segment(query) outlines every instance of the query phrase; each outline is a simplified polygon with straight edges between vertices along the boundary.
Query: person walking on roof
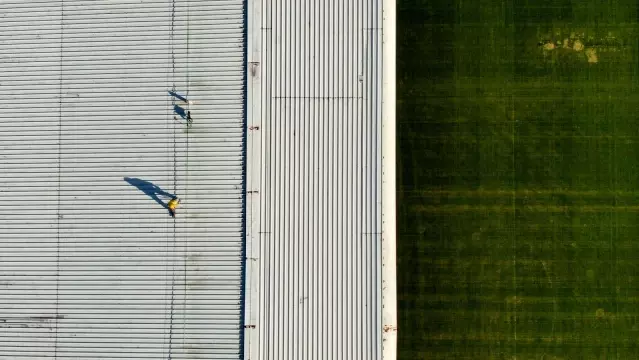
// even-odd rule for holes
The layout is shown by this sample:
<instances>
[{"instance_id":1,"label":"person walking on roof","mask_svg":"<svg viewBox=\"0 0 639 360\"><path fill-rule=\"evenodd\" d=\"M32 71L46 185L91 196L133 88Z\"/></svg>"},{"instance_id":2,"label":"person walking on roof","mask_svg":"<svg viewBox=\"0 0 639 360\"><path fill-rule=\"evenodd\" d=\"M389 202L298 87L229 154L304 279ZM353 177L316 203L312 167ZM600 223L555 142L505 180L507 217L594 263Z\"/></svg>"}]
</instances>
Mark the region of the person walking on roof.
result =
<instances>
[{"instance_id":1,"label":"person walking on roof","mask_svg":"<svg viewBox=\"0 0 639 360\"><path fill-rule=\"evenodd\" d=\"M172 217L175 217L176 208L177 208L181 201L181 200L176 197L175 197L168 202L167 207Z\"/></svg>"}]
</instances>

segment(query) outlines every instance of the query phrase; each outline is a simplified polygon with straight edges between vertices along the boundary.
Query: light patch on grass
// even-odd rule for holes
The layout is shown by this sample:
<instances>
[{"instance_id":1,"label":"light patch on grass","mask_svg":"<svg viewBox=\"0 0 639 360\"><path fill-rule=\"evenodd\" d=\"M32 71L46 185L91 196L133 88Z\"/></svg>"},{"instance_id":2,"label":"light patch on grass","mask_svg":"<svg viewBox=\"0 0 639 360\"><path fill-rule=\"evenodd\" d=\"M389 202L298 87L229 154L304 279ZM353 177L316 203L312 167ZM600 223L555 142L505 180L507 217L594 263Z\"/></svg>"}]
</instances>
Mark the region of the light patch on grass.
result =
<instances>
[{"instance_id":1,"label":"light patch on grass","mask_svg":"<svg viewBox=\"0 0 639 360\"><path fill-rule=\"evenodd\" d=\"M520 297L516 296L508 296L505 300L507 304L521 305L523 301L524 300Z\"/></svg>"},{"instance_id":2,"label":"light patch on grass","mask_svg":"<svg viewBox=\"0 0 639 360\"><path fill-rule=\"evenodd\" d=\"M589 48L585 50L585 54L587 57L589 63L597 63L598 61L598 56L596 50L597 49Z\"/></svg>"}]
</instances>

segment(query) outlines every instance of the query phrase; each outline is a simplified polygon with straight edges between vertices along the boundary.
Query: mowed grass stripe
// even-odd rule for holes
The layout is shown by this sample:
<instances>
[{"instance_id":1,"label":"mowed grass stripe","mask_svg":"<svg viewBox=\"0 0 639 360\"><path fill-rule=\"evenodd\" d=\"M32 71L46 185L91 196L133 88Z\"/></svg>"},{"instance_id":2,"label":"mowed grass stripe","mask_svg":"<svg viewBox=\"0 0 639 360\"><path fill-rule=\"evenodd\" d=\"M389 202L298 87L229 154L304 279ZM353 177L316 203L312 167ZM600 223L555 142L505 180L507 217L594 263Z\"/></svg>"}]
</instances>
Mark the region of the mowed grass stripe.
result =
<instances>
[{"instance_id":1,"label":"mowed grass stripe","mask_svg":"<svg viewBox=\"0 0 639 360\"><path fill-rule=\"evenodd\" d=\"M601 205L569 206L545 205L526 205L515 208L515 212L528 212L557 213L580 212L593 213L610 212L639 212L639 205L626 206L622 205L607 206ZM429 206L420 205L412 207L413 211L421 212L442 213L476 212L487 213L513 213L512 205L494 206L455 205L445 205Z\"/></svg>"}]
</instances>

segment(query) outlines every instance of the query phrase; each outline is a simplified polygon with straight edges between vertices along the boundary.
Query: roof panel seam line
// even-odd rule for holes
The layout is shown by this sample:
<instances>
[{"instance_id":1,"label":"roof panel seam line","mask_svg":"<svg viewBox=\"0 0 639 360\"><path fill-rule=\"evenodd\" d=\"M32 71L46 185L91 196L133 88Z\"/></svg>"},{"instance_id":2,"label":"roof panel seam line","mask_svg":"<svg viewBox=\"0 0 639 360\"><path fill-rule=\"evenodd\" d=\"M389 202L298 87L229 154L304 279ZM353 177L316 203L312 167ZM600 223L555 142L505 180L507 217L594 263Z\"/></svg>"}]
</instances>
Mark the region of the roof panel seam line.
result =
<instances>
[{"instance_id":1,"label":"roof panel seam line","mask_svg":"<svg viewBox=\"0 0 639 360\"><path fill-rule=\"evenodd\" d=\"M176 217L172 218L172 236L167 237L171 244L171 262L171 282L170 286L169 319L167 359L172 360L174 327L175 303L176 267L175 255L176 251ZM171 0L170 38L171 60L171 69L172 91L176 94L175 77L175 4L176 0ZM173 193L175 197L177 193L177 163L176 124L176 119L174 114L173 128ZM172 96L172 104L175 108L175 97Z\"/></svg>"},{"instance_id":2,"label":"roof panel seam line","mask_svg":"<svg viewBox=\"0 0 639 360\"><path fill-rule=\"evenodd\" d=\"M61 14L60 21L60 35L59 82L59 92L58 101L59 105L58 134L58 180L57 203L57 235L56 258L56 289L55 312L56 313L55 324L54 355L54 359L57 359L58 351L59 318L60 304L59 298L60 290L60 260L61 230L61 221L62 217L61 210L61 184L62 178L61 174L62 168L62 112L63 74L62 67L63 54L64 18L64 0L61 0L60 7Z\"/></svg>"}]
</instances>

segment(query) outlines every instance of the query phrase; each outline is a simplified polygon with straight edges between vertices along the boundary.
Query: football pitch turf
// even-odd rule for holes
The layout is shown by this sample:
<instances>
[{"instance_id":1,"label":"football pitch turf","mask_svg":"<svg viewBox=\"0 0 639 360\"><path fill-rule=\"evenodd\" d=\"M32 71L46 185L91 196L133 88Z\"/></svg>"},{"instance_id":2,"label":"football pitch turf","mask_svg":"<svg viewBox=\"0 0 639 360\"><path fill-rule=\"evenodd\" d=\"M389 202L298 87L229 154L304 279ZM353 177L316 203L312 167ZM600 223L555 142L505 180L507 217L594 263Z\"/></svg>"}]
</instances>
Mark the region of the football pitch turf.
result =
<instances>
[{"instance_id":1,"label":"football pitch turf","mask_svg":"<svg viewBox=\"0 0 639 360\"><path fill-rule=\"evenodd\" d=\"M636 1L497 0L398 0L398 166L399 236L398 241L399 359L638 359L639 355L639 29Z\"/></svg>"}]
</instances>

